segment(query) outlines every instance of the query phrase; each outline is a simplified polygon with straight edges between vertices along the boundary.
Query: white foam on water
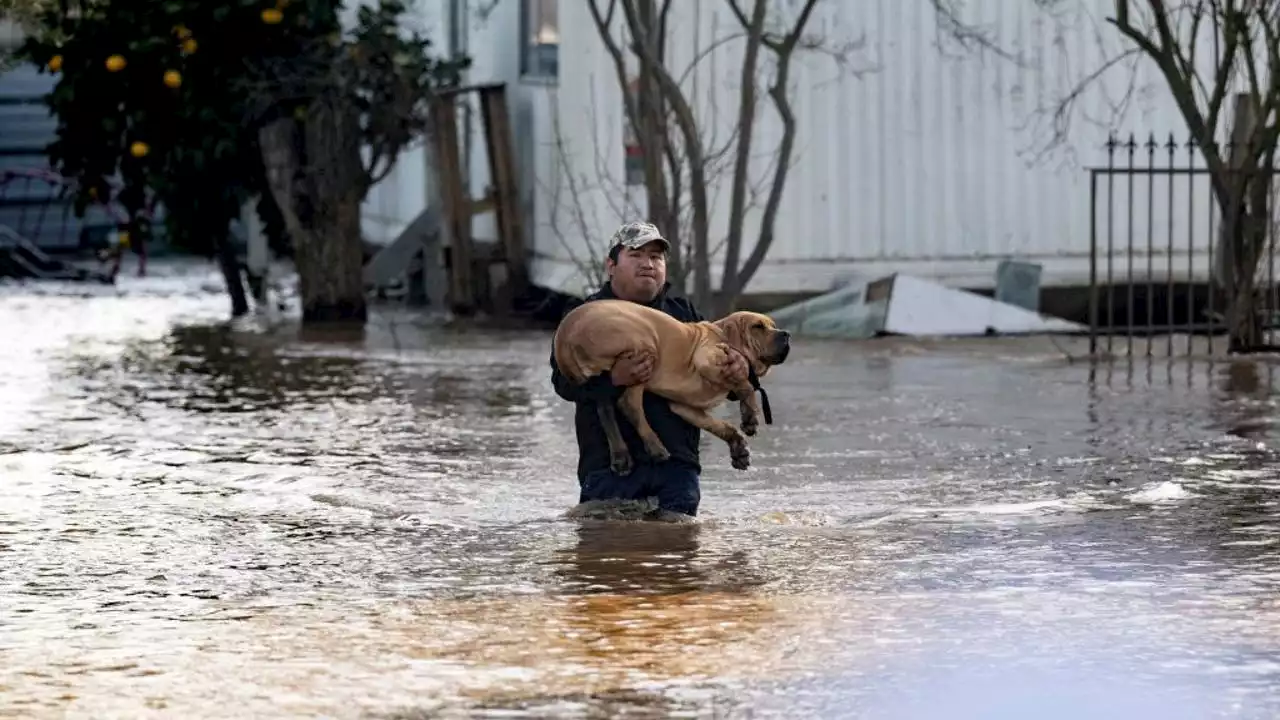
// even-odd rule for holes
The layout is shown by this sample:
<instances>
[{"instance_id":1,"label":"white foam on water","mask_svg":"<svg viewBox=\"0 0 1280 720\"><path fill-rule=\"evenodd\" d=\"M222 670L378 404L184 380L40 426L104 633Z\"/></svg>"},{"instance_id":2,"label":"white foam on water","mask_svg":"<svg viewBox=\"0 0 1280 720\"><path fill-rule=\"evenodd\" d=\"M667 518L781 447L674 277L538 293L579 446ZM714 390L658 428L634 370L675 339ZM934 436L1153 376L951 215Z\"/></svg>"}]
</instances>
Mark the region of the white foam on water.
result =
<instances>
[{"instance_id":1,"label":"white foam on water","mask_svg":"<svg viewBox=\"0 0 1280 720\"><path fill-rule=\"evenodd\" d=\"M1127 495L1126 499L1135 504L1160 504L1175 503L1201 496L1186 489L1180 482L1172 481L1161 481L1151 483L1136 491Z\"/></svg>"},{"instance_id":2,"label":"white foam on water","mask_svg":"<svg viewBox=\"0 0 1280 720\"><path fill-rule=\"evenodd\" d=\"M832 518L826 514L812 511L796 510L784 511L780 510L763 513L759 517L760 521L767 524L780 525L788 525L814 527L832 525Z\"/></svg>"},{"instance_id":3,"label":"white foam on water","mask_svg":"<svg viewBox=\"0 0 1280 720\"><path fill-rule=\"evenodd\" d=\"M1077 493L1068 497L1014 502L914 508L898 511L860 523L864 528L897 521L962 522L966 521L993 522L1024 520L1033 521L1046 518L1056 518L1100 510L1116 509L1116 507L1086 493Z\"/></svg>"},{"instance_id":4,"label":"white foam on water","mask_svg":"<svg viewBox=\"0 0 1280 720\"><path fill-rule=\"evenodd\" d=\"M1218 545L1221 547L1263 547L1273 545L1279 542L1275 539L1262 539L1260 540L1244 540L1223 542Z\"/></svg>"},{"instance_id":5,"label":"white foam on water","mask_svg":"<svg viewBox=\"0 0 1280 720\"><path fill-rule=\"evenodd\" d=\"M1260 478L1274 475L1274 471L1266 469L1245 469L1226 469L1211 471L1213 475L1226 478Z\"/></svg>"}]
</instances>

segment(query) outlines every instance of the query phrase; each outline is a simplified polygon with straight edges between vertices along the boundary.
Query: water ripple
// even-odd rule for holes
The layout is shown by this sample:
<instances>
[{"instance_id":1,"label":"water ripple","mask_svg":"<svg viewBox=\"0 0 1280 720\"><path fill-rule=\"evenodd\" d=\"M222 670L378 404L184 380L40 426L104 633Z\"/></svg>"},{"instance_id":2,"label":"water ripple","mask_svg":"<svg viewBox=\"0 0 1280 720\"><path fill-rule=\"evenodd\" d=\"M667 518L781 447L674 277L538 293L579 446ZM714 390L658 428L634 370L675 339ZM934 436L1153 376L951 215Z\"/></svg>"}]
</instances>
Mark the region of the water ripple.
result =
<instances>
[{"instance_id":1,"label":"water ripple","mask_svg":"<svg viewBox=\"0 0 1280 720\"><path fill-rule=\"evenodd\" d=\"M769 382L777 422L753 439L753 470L733 472L721 442L704 441L704 510L696 524L635 523L624 506L569 516L576 495L571 412L547 387L547 333L455 331L392 312L378 315L363 334L302 334L288 324L222 322L226 307L207 268L159 264L156 277L105 290L0 286L0 329L22 339L0 352L0 715L18 717L418 717L545 716L894 717L1274 717L1280 668L1280 507L1271 366L1265 361L1163 368L1145 377L1063 363L1031 343L804 342Z\"/></svg>"}]
</instances>

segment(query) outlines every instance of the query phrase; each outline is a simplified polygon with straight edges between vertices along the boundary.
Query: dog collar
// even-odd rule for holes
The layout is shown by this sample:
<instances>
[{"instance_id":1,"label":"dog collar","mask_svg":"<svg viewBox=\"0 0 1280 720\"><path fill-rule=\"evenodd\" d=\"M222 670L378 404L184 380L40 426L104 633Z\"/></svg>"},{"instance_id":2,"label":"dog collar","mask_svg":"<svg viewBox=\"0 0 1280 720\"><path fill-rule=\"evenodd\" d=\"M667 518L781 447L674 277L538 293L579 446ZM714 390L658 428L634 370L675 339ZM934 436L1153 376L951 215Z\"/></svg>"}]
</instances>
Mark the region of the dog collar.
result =
<instances>
[{"instance_id":1,"label":"dog collar","mask_svg":"<svg viewBox=\"0 0 1280 720\"><path fill-rule=\"evenodd\" d=\"M772 415L770 403L767 393L760 383L759 378L753 366L748 361L749 373L749 380L754 390L759 393L761 402L761 408L764 419L765 425L772 425Z\"/></svg>"},{"instance_id":2,"label":"dog collar","mask_svg":"<svg viewBox=\"0 0 1280 720\"><path fill-rule=\"evenodd\" d=\"M746 354L726 343L726 347L728 347L743 357L749 367L748 380L754 391L760 395L761 403L761 410L766 425L772 425L772 414L769 399L766 391L762 386L758 375L750 359Z\"/></svg>"}]
</instances>

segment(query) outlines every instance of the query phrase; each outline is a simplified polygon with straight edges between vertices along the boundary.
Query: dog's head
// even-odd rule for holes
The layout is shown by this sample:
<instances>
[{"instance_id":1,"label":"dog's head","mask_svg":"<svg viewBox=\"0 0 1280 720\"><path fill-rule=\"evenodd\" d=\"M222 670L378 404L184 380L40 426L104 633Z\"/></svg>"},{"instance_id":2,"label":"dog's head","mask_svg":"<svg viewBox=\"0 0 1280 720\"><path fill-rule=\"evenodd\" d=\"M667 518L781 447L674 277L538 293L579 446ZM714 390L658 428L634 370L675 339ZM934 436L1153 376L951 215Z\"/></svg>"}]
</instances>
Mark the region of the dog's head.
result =
<instances>
[{"instance_id":1,"label":"dog's head","mask_svg":"<svg viewBox=\"0 0 1280 720\"><path fill-rule=\"evenodd\" d=\"M714 323L724 332L728 344L745 354L758 376L763 377L771 367L785 362L790 352L790 333L777 327L772 319L763 314L744 311L739 311L730 314Z\"/></svg>"}]
</instances>

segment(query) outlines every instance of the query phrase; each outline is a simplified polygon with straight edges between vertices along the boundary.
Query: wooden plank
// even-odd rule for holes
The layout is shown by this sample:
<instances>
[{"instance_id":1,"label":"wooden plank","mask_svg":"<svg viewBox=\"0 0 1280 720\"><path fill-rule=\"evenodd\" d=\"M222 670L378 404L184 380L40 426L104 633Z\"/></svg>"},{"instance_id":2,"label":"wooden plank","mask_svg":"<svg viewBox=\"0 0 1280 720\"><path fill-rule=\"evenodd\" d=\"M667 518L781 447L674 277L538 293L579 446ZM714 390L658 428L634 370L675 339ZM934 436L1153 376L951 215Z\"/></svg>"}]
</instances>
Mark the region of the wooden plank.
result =
<instances>
[{"instance_id":1,"label":"wooden plank","mask_svg":"<svg viewBox=\"0 0 1280 720\"><path fill-rule=\"evenodd\" d=\"M457 107L452 94L438 98L434 103L433 112L437 145L436 152L444 218L443 229L448 233L447 250L447 264L450 289L448 301L452 311L459 314L470 314L474 309L475 303L471 247L469 201L464 192L458 136Z\"/></svg>"},{"instance_id":2,"label":"wooden plank","mask_svg":"<svg viewBox=\"0 0 1280 720\"><path fill-rule=\"evenodd\" d=\"M524 291L528 281L524 243L524 231L517 190L511 130L504 85L497 85L481 89L482 113L486 129L486 137L492 184L497 202L497 220L499 239L504 249L507 265L507 288L513 295Z\"/></svg>"},{"instance_id":3,"label":"wooden plank","mask_svg":"<svg viewBox=\"0 0 1280 720\"><path fill-rule=\"evenodd\" d=\"M477 264L482 264L486 265L503 262L504 258L504 250L501 244L492 242L473 240L472 253L473 261Z\"/></svg>"},{"instance_id":4,"label":"wooden plank","mask_svg":"<svg viewBox=\"0 0 1280 720\"><path fill-rule=\"evenodd\" d=\"M483 92L497 88L499 89L503 88L505 84L501 82L492 82L490 83L480 83L446 89L437 91L437 97L442 98L452 98L464 94L472 92Z\"/></svg>"},{"instance_id":5,"label":"wooden plank","mask_svg":"<svg viewBox=\"0 0 1280 720\"><path fill-rule=\"evenodd\" d=\"M473 216L498 210L498 203L494 193L491 192L483 197L475 199L469 201L468 212Z\"/></svg>"}]
</instances>

